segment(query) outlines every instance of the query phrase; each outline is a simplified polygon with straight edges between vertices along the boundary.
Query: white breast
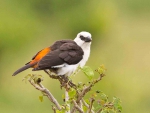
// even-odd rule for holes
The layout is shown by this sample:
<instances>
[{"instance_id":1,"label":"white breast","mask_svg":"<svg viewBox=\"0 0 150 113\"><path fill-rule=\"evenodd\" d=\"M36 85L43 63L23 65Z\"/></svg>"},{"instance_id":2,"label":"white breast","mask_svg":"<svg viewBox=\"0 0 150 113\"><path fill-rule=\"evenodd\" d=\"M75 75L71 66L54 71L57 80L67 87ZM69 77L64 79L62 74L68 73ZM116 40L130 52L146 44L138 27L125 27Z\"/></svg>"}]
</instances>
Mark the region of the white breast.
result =
<instances>
[{"instance_id":1,"label":"white breast","mask_svg":"<svg viewBox=\"0 0 150 113\"><path fill-rule=\"evenodd\" d=\"M79 63L80 67L83 67L87 61L90 55L90 46L86 44L84 44L84 45L80 47L83 49L84 53L83 58Z\"/></svg>"},{"instance_id":2,"label":"white breast","mask_svg":"<svg viewBox=\"0 0 150 113\"><path fill-rule=\"evenodd\" d=\"M90 46L85 44L85 45L82 46L82 48L84 52L83 58L78 64L74 65L72 65L64 64L64 66L58 69L57 74L58 75L64 75L68 76L75 72L78 67L78 66L83 67L87 61L89 57L90 53Z\"/></svg>"}]
</instances>

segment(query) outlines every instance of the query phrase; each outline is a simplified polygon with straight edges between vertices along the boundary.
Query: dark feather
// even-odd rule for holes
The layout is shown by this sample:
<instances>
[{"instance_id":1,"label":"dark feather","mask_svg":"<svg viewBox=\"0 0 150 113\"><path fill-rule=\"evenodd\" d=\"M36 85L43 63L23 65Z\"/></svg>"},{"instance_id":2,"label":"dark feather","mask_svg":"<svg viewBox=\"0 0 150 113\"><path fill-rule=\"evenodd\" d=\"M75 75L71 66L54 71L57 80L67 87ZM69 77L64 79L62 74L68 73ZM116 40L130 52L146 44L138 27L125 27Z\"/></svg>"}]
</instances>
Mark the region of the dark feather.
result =
<instances>
[{"instance_id":1,"label":"dark feather","mask_svg":"<svg viewBox=\"0 0 150 113\"><path fill-rule=\"evenodd\" d=\"M75 64L77 64L83 57L83 53L84 55L82 48L77 45L74 41L70 40L61 40L63 41L58 41L53 44L50 48L51 48L51 52L50 52L41 59L38 64L37 68L33 69L36 70L49 69L53 67L54 66L62 65L62 64L66 63L70 65Z\"/></svg>"},{"instance_id":2,"label":"dark feather","mask_svg":"<svg viewBox=\"0 0 150 113\"><path fill-rule=\"evenodd\" d=\"M59 58L59 52L60 54L59 50L54 50L56 51L52 51L42 58L38 64L37 68L33 69L35 71L36 70L49 69L53 66L55 66L63 64L65 62L63 60Z\"/></svg>"},{"instance_id":3,"label":"dark feather","mask_svg":"<svg viewBox=\"0 0 150 113\"><path fill-rule=\"evenodd\" d=\"M32 64L28 64L22 67L16 71L14 72L12 76L14 76L23 71L35 65L36 63Z\"/></svg>"}]
</instances>

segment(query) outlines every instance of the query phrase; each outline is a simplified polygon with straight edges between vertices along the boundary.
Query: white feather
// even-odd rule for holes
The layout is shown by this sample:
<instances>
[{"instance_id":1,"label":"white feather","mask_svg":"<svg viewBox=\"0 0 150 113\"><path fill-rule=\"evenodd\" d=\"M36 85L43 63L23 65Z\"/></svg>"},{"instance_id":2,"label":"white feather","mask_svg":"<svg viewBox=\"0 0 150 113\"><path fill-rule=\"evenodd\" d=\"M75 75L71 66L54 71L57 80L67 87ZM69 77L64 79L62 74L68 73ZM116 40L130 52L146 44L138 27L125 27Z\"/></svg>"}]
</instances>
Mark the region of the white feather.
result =
<instances>
[{"instance_id":1,"label":"white feather","mask_svg":"<svg viewBox=\"0 0 150 113\"><path fill-rule=\"evenodd\" d=\"M87 37L91 38L92 41L91 34L88 32L79 32L81 33L77 34L77 36L74 40L83 50L84 53L83 58L78 64L73 65L69 65L67 64L58 66L56 67L61 67L57 72L58 75L67 75L68 76L75 72L78 67L78 66L83 67L87 61L90 55L90 48L91 42L86 42L82 40L79 38L80 36L81 35L85 37Z\"/></svg>"}]
</instances>

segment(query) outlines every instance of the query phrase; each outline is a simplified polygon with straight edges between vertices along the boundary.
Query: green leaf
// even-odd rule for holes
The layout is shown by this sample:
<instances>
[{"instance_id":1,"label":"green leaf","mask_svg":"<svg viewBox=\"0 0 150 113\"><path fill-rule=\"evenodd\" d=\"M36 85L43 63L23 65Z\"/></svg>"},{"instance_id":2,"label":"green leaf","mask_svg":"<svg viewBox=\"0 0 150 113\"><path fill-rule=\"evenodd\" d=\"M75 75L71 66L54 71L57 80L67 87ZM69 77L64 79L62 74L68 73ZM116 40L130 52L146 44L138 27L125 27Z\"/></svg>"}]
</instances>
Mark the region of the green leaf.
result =
<instances>
[{"instance_id":1,"label":"green leaf","mask_svg":"<svg viewBox=\"0 0 150 113\"><path fill-rule=\"evenodd\" d=\"M62 95L62 99L65 99L65 95L63 93Z\"/></svg>"},{"instance_id":2,"label":"green leaf","mask_svg":"<svg viewBox=\"0 0 150 113\"><path fill-rule=\"evenodd\" d=\"M85 99L85 101L89 106L90 102L89 99Z\"/></svg>"},{"instance_id":3,"label":"green leaf","mask_svg":"<svg viewBox=\"0 0 150 113\"><path fill-rule=\"evenodd\" d=\"M39 96L39 99L42 103L43 101L43 96Z\"/></svg>"},{"instance_id":4,"label":"green leaf","mask_svg":"<svg viewBox=\"0 0 150 113\"><path fill-rule=\"evenodd\" d=\"M115 97L113 97L113 102L115 109L117 109L120 113L122 111L121 100L119 98Z\"/></svg>"},{"instance_id":5,"label":"green leaf","mask_svg":"<svg viewBox=\"0 0 150 113\"><path fill-rule=\"evenodd\" d=\"M108 101L108 96L102 92L100 93L100 97L102 102L104 101L104 102L107 102ZM103 101L102 100L103 100Z\"/></svg>"},{"instance_id":6,"label":"green leaf","mask_svg":"<svg viewBox=\"0 0 150 113\"><path fill-rule=\"evenodd\" d=\"M107 109L103 109L100 113L109 113Z\"/></svg>"},{"instance_id":7,"label":"green leaf","mask_svg":"<svg viewBox=\"0 0 150 113\"><path fill-rule=\"evenodd\" d=\"M99 65L101 66L97 68L99 69L94 70L100 74L104 74L106 70L105 66L103 65Z\"/></svg>"},{"instance_id":8,"label":"green leaf","mask_svg":"<svg viewBox=\"0 0 150 113\"><path fill-rule=\"evenodd\" d=\"M56 113L65 113L67 111L64 109L60 110L62 111L56 110Z\"/></svg>"},{"instance_id":9,"label":"green leaf","mask_svg":"<svg viewBox=\"0 0 150 113\"><path fill-rule=\"evenodd\" d=\"M109 109L109 113L116 113L113 109Z\"/></svg>"},{"instance_id":10,"label":"green leaf","mask_svg":"<svg viewBox=\"0 0 150 113\"><path fill-rule=\"evenodd\" d=\"M26 81L31 80L33 80L35 84L37 84L41 82L42 80L43 82L43 78L42 75L33 74L29 74L25 76L22 81L28 82Z\"/></svg>"},{"instance_id":11,"label":"green leaf","mask_svg":"<svg viewBox=\"0 0 150 113\"><path fill-rule=\"evenodd\" d=\"M94 75L94 73L92 69L88 66L83 66L85 67L81 68L82 72L89 78L87 79L91 79L89 80L93 79Z\"/></svg>"},{"instance_id":12,"label":"green leaf","mask_svg":"<svg viewBox=\"0 0 150 113\"><path fill-rule=\"evenodd\" d=\"M25 76L22 81L25 81L26 84L27 82L31 77L33 75L29 74Z\"/></svg>"},{"instance_id":13,"label":"green leaf","mask_svg":"<svg viewBox=\"0 0 150 113\"><path fill-rule=\"evenodd\" d=\"M94 92L95 93L91 94L91 98L96 98L97 96L98 95Z\"/></svg>"},{"instance_id":14,"label":"green leaf","mask_svg":"<svg viewBox=\"0 0 150 113\"><path fill-rule=\"evenodd\" d=\"M74 98L76 94L76 93L75 89L71 88L68 93L70 98Z\"/></svg>"},{"instance_id":15,"label":"green leaf","mask_svg":"<svg viewBox=\"0 0 150 113\"><path fill-rule=\"evenodd\" d=\"M70 109L70 108L67 104L66 107L66 109L64 110L69 111Z\"/></svg>"},{"instance_id":16,"label":"green leaf","mask_svg":"<svg viewBox=\"0 0 150 113\"><path fill-rule=\"evenodd\" d=\"M56 113L63 113L61 111L57 110L56 109Z\"/></svg>"},{"instance_id":17,"label":"green leaf","mask_svg":"<svg viewBox=\"0 0 150 113\"><path fill-rule=\"evenodd\" d=\"M100 109L102 109L102 105L98 103L96 107L95 108L96 111Z\"/></svg>"},{"instance_id":18,"label":"green leaf","mask_svg":"<svg viewBox=\"0 0 150 113\"><path fill-rule=\"evenodd\" d=\"M87 112L87 109L89 109L85 106L83 106L83 111L86 112Z\"/></svg>"}]
</instances>

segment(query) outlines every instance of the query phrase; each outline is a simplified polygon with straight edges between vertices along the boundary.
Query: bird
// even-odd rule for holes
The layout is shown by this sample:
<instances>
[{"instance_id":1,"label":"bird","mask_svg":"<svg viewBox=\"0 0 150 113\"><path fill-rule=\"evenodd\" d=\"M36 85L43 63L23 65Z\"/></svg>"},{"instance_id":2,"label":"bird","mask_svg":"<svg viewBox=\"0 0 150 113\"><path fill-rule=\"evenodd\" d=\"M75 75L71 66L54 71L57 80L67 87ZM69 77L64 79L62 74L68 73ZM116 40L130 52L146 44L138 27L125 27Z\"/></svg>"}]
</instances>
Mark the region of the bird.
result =
<instances>
[{"instance_id":1,"label":"bird","mask_svg":"<svg viewBox=\"0 0 150 113\"><path fill-rule=\"evenodd\" d=\"M32 71L44 70L49 70L53 72L55 72L56 75L62 75L69 76L76 71L79 66L82 68L86 63L90 55L90 51L92 39L92 37L90 33L85 31L81 31L81 32L77 34L76 38L73 40L68 39L60 40L55 42L49 47L47 47L43 49L33 56L32 60L24 65L24 66L15 71L12 76L14 76L27 69L32 68L33 68Z\"/></svg>"}]
</instances>

